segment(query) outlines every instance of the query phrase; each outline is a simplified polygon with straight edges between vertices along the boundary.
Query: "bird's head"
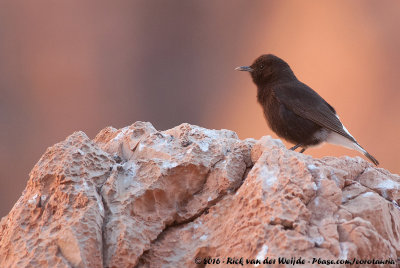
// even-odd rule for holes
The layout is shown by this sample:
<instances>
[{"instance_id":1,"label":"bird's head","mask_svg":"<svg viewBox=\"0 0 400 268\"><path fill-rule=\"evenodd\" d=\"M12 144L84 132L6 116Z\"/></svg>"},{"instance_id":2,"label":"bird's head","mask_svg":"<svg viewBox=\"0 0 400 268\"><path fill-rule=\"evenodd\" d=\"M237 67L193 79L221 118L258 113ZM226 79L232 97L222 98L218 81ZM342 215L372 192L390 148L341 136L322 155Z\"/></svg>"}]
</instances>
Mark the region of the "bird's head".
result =
<instances>
[{"instance_id":1,"label":"bird's head","mask_svg":"<svg viewBox=\"0 0 400 268\"><path fill-rule=\"evenodd\" d=\"M235 70L242 71L248 71L251 75L254 82L257 86L259 86L270 83L284 81L287 79L296 79L291 69L287 63L283 60L276 56L271 54L266 54L259 57L254 61L252 65L248 66L243 66L235 68Z\"/></svg>"}]
</instances>

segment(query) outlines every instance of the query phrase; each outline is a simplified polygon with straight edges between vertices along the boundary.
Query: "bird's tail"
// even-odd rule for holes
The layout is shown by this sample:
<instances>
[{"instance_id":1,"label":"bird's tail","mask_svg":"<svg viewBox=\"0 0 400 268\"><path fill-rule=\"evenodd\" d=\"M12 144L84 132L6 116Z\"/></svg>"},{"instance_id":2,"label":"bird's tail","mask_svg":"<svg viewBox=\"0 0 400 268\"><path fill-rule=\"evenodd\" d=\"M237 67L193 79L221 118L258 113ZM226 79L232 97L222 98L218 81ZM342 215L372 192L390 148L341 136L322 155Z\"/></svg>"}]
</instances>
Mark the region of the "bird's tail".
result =
<instances>
[{"instance_id":1,"label":"bird's tail","mask_svg":"<svg viewBox=\"0 0 400 268\"><path fill-rule=\"evenodd\" d=\"M373 162L377 167L379 164L378 160L371 155L366 151L365 150L364 154L367 158Z\"/></svg>"},{"instance_id":2,"label":"bird's tail","mask_svg":"<svg viewBox=\"0 0 400 268\"><path fill-rule=\"evenodd\" d=\"M345 137L342 135L335 132L331 132L328 136L326 142L343 146L352 149L356 150L362 153L372 162L377 166L379 165L379 162L371 155L350 135L350 139L349 137Z\"/></svg>"},{"instance_id":3,"label":"bird's tail","mask_svg":"<svg viewBox=\"0 0 400 268\"><path fill-rule=\"evenodd\" d=\"M365 150L360 144L356 143L357 147L360 147L358 148L362 150L358 150L361 152L372 162L377 166L379 165L379 161Z\"/></svg>"}]
</instances>

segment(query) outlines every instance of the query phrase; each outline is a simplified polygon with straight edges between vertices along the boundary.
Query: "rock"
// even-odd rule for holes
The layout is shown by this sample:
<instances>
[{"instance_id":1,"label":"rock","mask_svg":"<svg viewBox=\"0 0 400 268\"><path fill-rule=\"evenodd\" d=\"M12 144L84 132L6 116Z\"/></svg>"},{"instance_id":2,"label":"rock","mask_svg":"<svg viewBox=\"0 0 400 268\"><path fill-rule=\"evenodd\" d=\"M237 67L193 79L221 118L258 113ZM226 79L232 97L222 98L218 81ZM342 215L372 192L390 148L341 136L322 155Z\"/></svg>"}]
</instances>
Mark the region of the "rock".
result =
<instances>
[{"instance_id":1,"label":"rock","mask_svg":"<svg viewBox=\"0 0 400 268\"><path fill-rule=\"evenodd\" d=\"M257 260L275 261L278 268L278 258L286 258L290 261L315 261L314 266L326 267L326 261L347 260L387 260L385 267L396 267L397 258L400 254L400 177L373 166L360 158L340 158L328 157L317 159L286 149L280 141L265 136L258 141L252 139L240 140L234 132L227 130L210 130L187 124L164 131L158 131L149 123L138 122L119 130L110 127L103 130L92 141L82 132L74 133L64 141L49 148L32 170L26 188L12 210L0 223L0 267L203 267L207 263L222 267L228 263L250 262L257 266ZM332 263L334 267L346 267L342 264ZM374 267L368 261L363 267Z\"/></svg>"}]
</instances>

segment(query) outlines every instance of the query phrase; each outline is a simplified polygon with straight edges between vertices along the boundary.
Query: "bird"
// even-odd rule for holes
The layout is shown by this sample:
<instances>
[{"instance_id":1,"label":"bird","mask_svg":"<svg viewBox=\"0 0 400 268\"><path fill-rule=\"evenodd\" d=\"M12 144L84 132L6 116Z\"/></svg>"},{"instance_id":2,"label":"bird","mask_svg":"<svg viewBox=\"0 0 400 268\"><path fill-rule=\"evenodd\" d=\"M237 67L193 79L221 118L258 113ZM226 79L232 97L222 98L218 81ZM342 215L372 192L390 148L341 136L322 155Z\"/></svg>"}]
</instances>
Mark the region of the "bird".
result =
<instances>
[{"instance_id":1,"label":"bird","mask_svg":"<svg viewBox=\"0 0 400 268\"><path fill-rule=\"evenodd\" d=\"M234 69L236 70L249 72L253 81L257 87L257 101L262 106L264 115L269 126L278 136L296 145L290 148L290 150L295 150L300 147L300 153L303 153L306 149L323 144L324 142L338 145L361 152L373 163L377 166L380 163L359 144L342 123L334 108L327 102L314 90L302 82L298 80L291 68L284 60L272 54L265 54L260 56L249 66L241 66Z\"/></svg>"}]
</instances>

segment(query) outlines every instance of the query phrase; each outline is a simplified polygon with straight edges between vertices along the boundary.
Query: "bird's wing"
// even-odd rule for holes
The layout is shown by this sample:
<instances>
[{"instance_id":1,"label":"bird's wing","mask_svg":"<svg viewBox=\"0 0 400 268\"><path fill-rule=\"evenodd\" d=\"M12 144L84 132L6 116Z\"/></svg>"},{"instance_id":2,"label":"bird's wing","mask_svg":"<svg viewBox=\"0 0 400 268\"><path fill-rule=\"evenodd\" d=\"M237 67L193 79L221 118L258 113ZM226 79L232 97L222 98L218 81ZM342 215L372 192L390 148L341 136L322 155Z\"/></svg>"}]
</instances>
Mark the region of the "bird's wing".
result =
<instances>
[{"instance_id":1,"label":"bird's wing","mask_svg":"<svg viewBox=\"0 0 400 268\"><path fill-rule=\"evenodd\" d=\"M296 114L302 117L310 120L319 125L335 132L345 137L354 142L356 142L354 138L346 131L336 114L334 108L327 103L319 94L306 85L298 81L294 82L274 86L273 93L279 102L284 104L285 106Z\"/></svg>"}]
</instances>

